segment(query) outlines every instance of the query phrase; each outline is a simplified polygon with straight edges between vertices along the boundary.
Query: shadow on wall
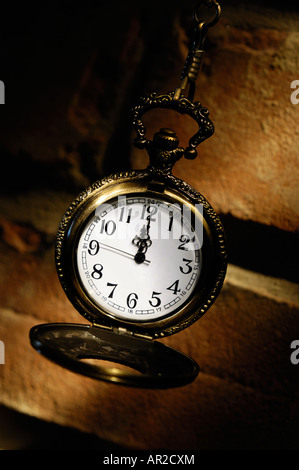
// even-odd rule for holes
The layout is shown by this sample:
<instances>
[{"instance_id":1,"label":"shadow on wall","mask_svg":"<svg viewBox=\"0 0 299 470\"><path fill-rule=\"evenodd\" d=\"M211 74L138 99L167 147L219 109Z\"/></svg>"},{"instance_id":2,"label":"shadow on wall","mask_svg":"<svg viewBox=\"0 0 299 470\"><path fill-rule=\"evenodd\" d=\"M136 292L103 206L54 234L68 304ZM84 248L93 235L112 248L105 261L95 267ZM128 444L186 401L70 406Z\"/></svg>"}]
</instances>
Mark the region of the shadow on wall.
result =
<instances>
[{"instance_id":1,"label":"shadow on wall","mask_svg":"<svg viewBox=\"0 0 299 470\"><path fill-rule=\"evenodd\" d=\"M253 221L240 220L230 215L222 215L221 220L224 226L228 243L228 248L229 262L236 265L262 274L285 279L295 283L299 283L299 272L298 268L299 262L299 235L296 233L286 232L275 227L263 225Z\"/></svg>"},{"instance_id":2,"label":"shadow on wall","mask_svg":"<svg viewBox=\"0 0 299 470\"><path fill-rule=\"evenodd\" d=\"M122 448L112 443L101 440L94 435L80 432L73 429L45 422L38 419L27 416L4 407L0 405L0 450L89 450L109 450L113 451L120 450Z\"/></svg>"}]
</instances>

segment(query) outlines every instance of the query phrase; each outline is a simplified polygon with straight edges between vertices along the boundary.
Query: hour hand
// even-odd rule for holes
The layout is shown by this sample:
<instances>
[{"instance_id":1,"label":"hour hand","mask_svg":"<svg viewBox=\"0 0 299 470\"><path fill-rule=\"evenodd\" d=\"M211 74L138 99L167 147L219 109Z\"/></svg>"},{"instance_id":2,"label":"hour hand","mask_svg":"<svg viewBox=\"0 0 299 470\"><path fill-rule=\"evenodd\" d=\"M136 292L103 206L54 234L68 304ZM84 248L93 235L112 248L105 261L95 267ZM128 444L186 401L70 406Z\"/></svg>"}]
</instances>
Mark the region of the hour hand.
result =
<instances>
[{"instance_id":1,"label":"hour hand","mask_svg":"<svg viewBox=\"0 0 299 470\"><path fill-rule=\"evenodd\" d=\"M140 237L136 235L132 241L132 243L136 246L138 246L138 250L134 258L135 262L139 264L143 263L145 260L145 252L146 254L148 248L151 246L152 242L150 239L148 232L144 226L142 230L141 231L141 237Z\"/></svg>"}]
</instances>

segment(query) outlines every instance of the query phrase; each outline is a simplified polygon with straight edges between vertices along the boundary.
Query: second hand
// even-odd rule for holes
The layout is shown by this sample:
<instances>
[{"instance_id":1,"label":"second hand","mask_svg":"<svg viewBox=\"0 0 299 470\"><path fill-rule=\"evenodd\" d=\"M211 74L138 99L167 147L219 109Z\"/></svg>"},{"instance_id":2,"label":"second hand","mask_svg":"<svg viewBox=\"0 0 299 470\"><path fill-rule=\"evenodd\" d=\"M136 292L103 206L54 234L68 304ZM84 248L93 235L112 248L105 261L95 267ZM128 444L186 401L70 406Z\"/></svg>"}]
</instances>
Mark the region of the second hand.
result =
<instances>
[{"instance_id":1,"label":"second hand","mask_svg":"<svg viewBox=\"0 0 299 470\"><path fill-rule=\"evenodd\" d=\"M104 249L108 251L115 252L113 253L119 254L125 257L133 259L135 258L135 255L132 254L119 249L100 242L100 246ZM149 265L150 261L145 259L144 264Z\"/></svg>"}]
</instances>

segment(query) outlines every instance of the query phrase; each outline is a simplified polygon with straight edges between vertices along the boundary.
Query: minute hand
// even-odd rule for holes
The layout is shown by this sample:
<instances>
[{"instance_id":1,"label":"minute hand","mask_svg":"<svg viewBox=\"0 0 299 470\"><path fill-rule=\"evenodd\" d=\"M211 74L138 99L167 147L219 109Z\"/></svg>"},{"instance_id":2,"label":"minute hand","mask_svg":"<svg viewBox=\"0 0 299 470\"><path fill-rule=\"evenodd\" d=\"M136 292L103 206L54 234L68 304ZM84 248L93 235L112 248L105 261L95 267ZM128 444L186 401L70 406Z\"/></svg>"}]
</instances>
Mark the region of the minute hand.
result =
<instances>
[{"instance_id":1,"label":"minute hand","mask_svg":"<svg viewBox=\"0 0 299 470\"><path fill-rule=\"evenodd\" d=\"M141 230L140 237L136 235L132 241L133 244L138 246L138 250L134 257L136 263L140 264L146 262L145 258L145 254L147 250L152 244L149 233L150 223L150 217L149 215L147 219L148 221L147 226L144 225L142 229Z\"/></svg>"},{"instance_id":2,"label":"minute hand","mask_svg":"<svg viewBox=\"0 0 299 470\"><path fill-rule=\"evenodd\" d=\"M118 254L131 259L134 259L135 255L134 255L130 253L111 246L100 242L100 247L105 250L110 251L116 254ZM150 262L149 260L145 260L144 263L148 265Z\"/></svg>"}]
</instances>

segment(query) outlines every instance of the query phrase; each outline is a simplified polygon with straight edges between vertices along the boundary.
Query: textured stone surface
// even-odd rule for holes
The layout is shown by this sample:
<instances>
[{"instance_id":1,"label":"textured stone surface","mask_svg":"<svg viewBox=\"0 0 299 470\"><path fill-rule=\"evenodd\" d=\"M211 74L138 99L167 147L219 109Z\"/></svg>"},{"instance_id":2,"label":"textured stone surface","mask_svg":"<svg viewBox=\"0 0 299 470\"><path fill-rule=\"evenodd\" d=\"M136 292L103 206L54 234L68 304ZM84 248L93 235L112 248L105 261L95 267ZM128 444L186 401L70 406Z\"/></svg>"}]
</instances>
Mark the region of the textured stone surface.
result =
<instances>
[{"instance_id":1,"label":"textured stone surface","mask_svg":"<svg viewBox=\"0 0 299 470\"><path fill-rule=\"evenodd\" d=\"M158 391L131 389L103 383L72 373L53 364L36 353L29 344L28 333L31 327L43 321L20 311L16 313L11 309L1 309L0 337L4 340L6 349L6 363L0 369L0 386L2 403L19 411L67 426L71 426L126 447L145 449L163 448L168 449L291 448L295 446L296 414L298 410L298 371L290 361L290 342L299 334L297 321L299 308L298 295L291 283L275 281L276 288L271 287L274 280L231 267L225 286L219 299L205 316L190 328L163 341L194 357L200 365L201 371L197 379L190 385L177 389ZM81 321L81 317L70 314L66 304L64 321ZM44 320L56 321L59 316L56 310Z\"/></svg>"},{"instance_id":2,"label":"textured stone surface","mask_svg":"<svg viewBox=\"0 0 299 470\"><path fill-rule=\"evenodd\" d=\"M197 98L209 108L216 130L214 136L199 148L199 157L193 161L179 161L174 172L197 188L221 214L227 228L231 265L220 297L204 317L186 330L162 341L194 357L202 370L194 383L179 389L159 391L138 390L101 383L64 370L38 355L29 344L30 327L43 322L85 322L66 299L58 280L54 262L54 239L60 219L74 197L87 185L111 172L147 166L147 158L144 152L133 149L128 111L140 94L152 91L166 92L175 89L187 51L189 39L191 2L168 1L137 4L133 1L101 2L95 8L73 6L72 12L61 6L59 18L54 5L41 5L35 10L39 20L21 20L29 12L8 15L0 33L4 82L6 86L6 104L0 108L0 153L4 169L0 174L0 340L5 342L5 364L0 366L0 404L44 420L76 428L125 447L147 449L273 449L298 448L296 436L299 415L298 396L298 366L291 364L291 341L299 339L298 260L298 106L290 103L291 81L298 79L299 13L290 8L266 7L262 4L225 2L221 21L208 35L203 69L198 82ZM196 129L191 121L173 113L154 112L145 118L149 138L160 127L174 127L184 145Z\"/></svg>"},{"instance_id":3,"label":"textured stone surface","mask_svg":"<svg viewBox=\"0 0 299 470\"><path fill-rule=\"evenodd\" d=\"M229 213L241 219L252 220L291 231L299 227L298 158L299 153L298 106L291 103L291 83L298 76L299 14L279 13L281 22L277 18L277 11L238 6L234 11L223 6L223 16L217 26L209 34L211 45L205 56L203 69L198 81L197 99L210 110L210 115L215 127L215 135L199 147L199 155L195 161L179 160L173 172L179 177L186 180L206 196L215 208L224 214ZM175 128L184 146L196 129L190 119L183 119L172 113L167 116L167 127ZM178 49L181 53L181 64L186 56L186 37L177 23ZM149 136L163 124L164 117L163 110L155 121L148 121ZM133 154L133 164L141 168L145 161L143 153L136 150ZM173 85L173 77L169 76L169 90ZM167 88L164 82L159 90ZM179 71L179 59L177 65Z\"/></svg>"}]
</instances>

